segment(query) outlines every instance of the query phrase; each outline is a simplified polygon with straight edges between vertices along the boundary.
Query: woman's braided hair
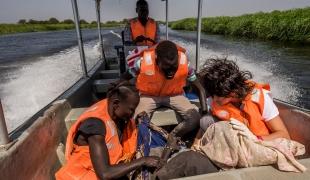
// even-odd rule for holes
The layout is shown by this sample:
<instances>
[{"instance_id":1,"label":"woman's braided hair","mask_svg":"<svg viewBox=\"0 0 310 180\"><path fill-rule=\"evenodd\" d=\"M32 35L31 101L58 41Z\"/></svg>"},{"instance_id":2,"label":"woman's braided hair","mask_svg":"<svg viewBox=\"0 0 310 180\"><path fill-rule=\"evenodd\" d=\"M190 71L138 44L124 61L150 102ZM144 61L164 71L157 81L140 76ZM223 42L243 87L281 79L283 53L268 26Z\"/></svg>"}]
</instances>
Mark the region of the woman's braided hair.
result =
<instances>
[{"instance_id":1,"label":"woman's braided hair","mask_svg":"<svg viewBox=\"0 0 310 180\"><path fill-rule=\"evenodd\" d=\"M247 94L251 92L254 87L254 83L247 81L252 78L252 74L248 71L240 71L239 68L235 62L230 60L224 59L213 58L211 59L207 59L206 62L201 70L198 75L199 78L206 91L212 96L216 95L220 97L231 97L232 92L235 98L244 99Z\"/></svg>"}]
</instances>

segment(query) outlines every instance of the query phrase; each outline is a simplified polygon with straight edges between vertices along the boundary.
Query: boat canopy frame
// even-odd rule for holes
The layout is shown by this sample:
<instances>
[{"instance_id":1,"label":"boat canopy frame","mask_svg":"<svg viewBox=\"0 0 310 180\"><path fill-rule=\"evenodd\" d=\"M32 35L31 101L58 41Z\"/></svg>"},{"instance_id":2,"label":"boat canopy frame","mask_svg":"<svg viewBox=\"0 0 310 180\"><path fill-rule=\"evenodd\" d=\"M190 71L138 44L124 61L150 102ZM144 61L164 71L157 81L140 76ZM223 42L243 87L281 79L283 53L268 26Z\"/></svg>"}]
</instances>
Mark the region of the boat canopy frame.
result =
<instances>
[{"instance_id":1,"label":"boat canopy frame","mask_svg":"<svg viewBox=\"0 0 310 180\"><path fill-rule=\"evenodd\" d=\"M203 0L198 0L197 17L196 28L197 26L196 35L196 50L195 63L195 67L198 72L199 69L200 51L200 47L201 41L200 43L201 35L201 26L202 14L202 10ZM168 33L169 19L169 0L163 0L161 1L166 1L166 20L165 24L166 28L166 40L168 40L169 32Z\"/></svg>"},{"instance_id":2,"label":"boat canopy frame","mask_svg":"<svg viewBox=\"0 0 310 180\"><path fill-rule=\"evenodd\" d=\"M84 45L81 30L79 13L78 9L77 0L71 0L72 7L73 11L75 26L78 42L79 50L80 54L81 66L83 73L84 77L88 77L88 74L86 60L85 58ZM100 45L100 59L103 59L105 66L107 62L103 45L103 43L101 31L101 23L100 10L100 6L101 0L95 0L96 18L97 23L98 37Z\"/></svg>"},{"instance_id":3,"label":"boat canopy frame","mask_svg":"<svg viewBox=\"0 0 310 180\"><path fill-rule=\"evenodd\" d=\"M74 18L75 27L77 38L80 55L81 67L83 73L83 77L85 78L89 78L86 61L84 48L84 44L81 29L79 13L77 0L71 0L72 7ZM97 23L98 37L100 45L100 57L106 68L107 62L104 49L101 31L101 27L100 6L101 0L95 0L96 17ZM201 24L202 4L203 0L198 0L198 12L197 19L196 52L196 58L195 60L196 70L198 70L199 61L200 57L200 44ZM0 131L1 129L0 138L0 145L4 145L10 143L9 137L3 111L2 109L1 100L0 103ZM163 0L161 1L166 1L166 24L165 22L166 28L166 40L168 40L169 34L168 28L169 24L169 1L167 0Z\"/></svg>"},{"instance_id":4,"label":"boat canopy frame","mask_svg":"<svg viewBox=\"0 0 310 180\"><path fill-rule=\"evenodd\" d=\"M78 11L77 0L71 0L72 4L73 11L75 24L75 27L77 35L80 54L81 63L81 67L85 77L88 77L85 55L83 41L81 31L79 13ZM200 53L200 48L201 28L201 22L202 10L203 0L198 0L198 6L197 23L196 28L197 26L196 43L196 48L195 65L197 72L199 67ZM96 8L97 26L99 38L100 46L101 59L103 59L105 64L108 63L105 61L107 61L105 56L102 38L101 32L100 11L100 6L101 0L95 0ZM165 21L166 29L166 40L168 40L169 34L168 25L169 27L169 0L163 0L161 1L166 1L165 5L166 13L166 23Z\"/></svg>"},{"instance_id":5,"label":"boat canopy frame","mask_svg":"<svg viewBox=\"0 0 310 180\"><path fill-rule=\"evenodd\" d=\"M0 100L0 147L4 146L10 142L8 134L8 132L5 120L4 113L1 101L1 98Z\"/></svg>"}]
</instances>

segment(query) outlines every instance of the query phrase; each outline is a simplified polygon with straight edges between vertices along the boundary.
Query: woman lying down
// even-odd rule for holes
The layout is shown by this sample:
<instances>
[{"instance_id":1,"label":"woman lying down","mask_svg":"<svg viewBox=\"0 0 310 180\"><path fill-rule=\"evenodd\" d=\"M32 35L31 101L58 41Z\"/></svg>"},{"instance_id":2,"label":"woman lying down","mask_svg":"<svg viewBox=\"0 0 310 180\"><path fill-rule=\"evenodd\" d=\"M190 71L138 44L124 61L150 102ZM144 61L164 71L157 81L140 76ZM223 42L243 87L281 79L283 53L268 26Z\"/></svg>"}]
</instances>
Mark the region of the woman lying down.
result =
<instances>
[{"instance_id":1,"label":"woman lying down","mask_svg":"<svg viewBox=\"0 0 310 180\"><path fill-rule=\"evenodd\" d=\"M295 160L294 156L305 154L305 149L304 145L291 140L288 132L282 120L279 115L279 112L270 95L270 88L268 84L260 84L250 80L253 75L247 71L240 71L235 62L224 59L211 59L206 61L207 62L199 74L200 79L206 91L211 97L208 101L211 114L203 117L200 122L200 128L191 151L182 152L171 158L166 165L156 172L158 179L168 179L209 173L221 170L276 164L277 164L280 171L304 172L306 168ZM177 149L177 140L170 139L165 149ZM162 156L167 157L167 154Z\"/></svg>"}]
</instances>

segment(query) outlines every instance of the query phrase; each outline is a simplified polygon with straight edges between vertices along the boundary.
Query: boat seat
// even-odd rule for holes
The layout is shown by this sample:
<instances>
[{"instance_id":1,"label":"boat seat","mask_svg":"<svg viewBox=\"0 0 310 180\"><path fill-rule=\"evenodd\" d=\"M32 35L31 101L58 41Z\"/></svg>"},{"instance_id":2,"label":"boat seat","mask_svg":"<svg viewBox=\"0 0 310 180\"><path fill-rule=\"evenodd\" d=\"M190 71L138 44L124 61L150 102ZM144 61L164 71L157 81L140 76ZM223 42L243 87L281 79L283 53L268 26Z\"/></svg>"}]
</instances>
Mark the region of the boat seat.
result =
<instances>
[{"instance_id":1,"label":"boat seat","mask_svg":"<svg viewBox=\"0 0 310 180\"><path fill-rule=\"evenodd\" d=\"M65 120L66 129L69 130L73 124L77 119L86 109L87 108L73 108L73 110L72 108L66 117Z\"/></svg>"},{"instance_id":2,"label":"boat seat","mask_svg":"<svg viewBox=\"0 0 310 180\"><path fill-rule=\"evenodd\" d=\"M63 137L66 139L68 135L68 133L71 127L76 121L81 114L87 109L85 108L74 108L70 110L70 111L67 115L65 119L65 123L66 131L63 131ZM56 152L58 159L59 162L62 167L65 163L66 162L65 157L65 142L60 142L57 148Z\"/></svg>"},{"instance_id":3,"label":"boat seat","mask_svg":"<svg viewBox=\"0 0 310 180\"><path fill-rule=\"evenodd\" d=\"M111 57L107 58L106 63L107 61L107 69L110 70L119 70L119 57Z\"/></svg>"},{"instance_id":4,"label":"boat seat","mask_svg":"<svg viewBox=\"0 0 310 180\"><path fill-rule=\"evenodd\" d=\"M109 64L114 63L118 63L118 57L116 56L112 56L114 57L106 57L106 62Z\"/></svg>"},{"instance_id":5,"label":"boat seat","mask_svg":"<svg viewBox=\"0 0 310 180\"><path fill-rule=\"evenodd\" d=\"M181 117L173 110L172 109L163 107L164 108L158 108L153 114L151 118L151 122L158 126L176 125L181 121ZM86 109L86 107L82 107L84 108L73 108L68 114L65 119L65 122L67 130L69 130L72 125L77 119ZM190 101L193 103L196 101Z\"/></svg>"},{"instance_id":6,"label":"boat seat","mask_svg":"<svg viewBox=\"0 0 310 180\"><path fill-rule=\"evenodd\" d=\"M243 180L256 180L260 179L265 180L304 180L309 179L310 175L310 171L308 169L306 172L302 173L298 173L281 171L276 168L272 165L271 165L266 166L252 167L236 169L224 171L221 171L214 173L203 174L184 178L181 179L190 180ZM306 159L298 160L299 162L309 169L310 167L310 158Z\"/></svg>"},{"instance_id":7,"label":"boat seat","mask_svg":"<svg viewBox=\"0 0 310 180\"><path fill-rule=\"evenodd\" d=\"M113 79L102 79L94 80L93 84L93 88L96 93L106 93L111 86L109 85L112 83L117 81L119 79L117 78Z\"/></svg>"},{"instance_id":8,"label":"boat seat","mask_svg":"<svg viewBox=\"0 0 310 180\"><path fill-rule=\"evenodd\" d=\"M98 73L100 78L103 79L113 79L118 78L120 77L119 70L103 70Z\"/></svg>"},{"instance_id":9,"label":"boat seat","mask_svg":"<svg viewBox=\"0 0 310 180\"><path fill-rule=\"evenodd\" d=\"M181 116L173 110L169 108L163 107L161 108L156 109L153 114L151 118L151 122L157 126L164 126L175 125L179 124L182 120ZM197 105L195 106L200 107L199 100L197 99L193 99L195 100L190 100L191 103Z\"/></svg>"},{"instance_id":10,"label":"boat seat","mask_svg":"<svg viewBox=\"0 0 310 180\"><path fill-rule=\"evenodd\" d=\"M117 64L109 64L108 67L109 70L119 70L119 65Z\"/></svg>"},{"instance_id":11,"label":"boat seat","mask_svg":"<svg viewBox=\"0 0 310 180\"><path fill-rule=\"evenodd\" d=\"M151 118L151 121L154 125L159 126L177 125L181 120L181 117L173 110L169 108L158 108L153 114Z\"/></svg>"},{"instance_id":12,"label":"boat seat","mask_svg":"<svg viewBox=\"0 0 310 180\"><path fill-rule=\"evenodd\" d=\"M152 116L151 121L153 123L157 126L158 126L177 125L180 120L180 116L173 110L168 108L159 108L154 112ZM85 110L87 108L73 108L68 114L66 118L65 117L65 122L67 130L69 130L73 124L77 119Z\"/></svg>"}]
</instances>

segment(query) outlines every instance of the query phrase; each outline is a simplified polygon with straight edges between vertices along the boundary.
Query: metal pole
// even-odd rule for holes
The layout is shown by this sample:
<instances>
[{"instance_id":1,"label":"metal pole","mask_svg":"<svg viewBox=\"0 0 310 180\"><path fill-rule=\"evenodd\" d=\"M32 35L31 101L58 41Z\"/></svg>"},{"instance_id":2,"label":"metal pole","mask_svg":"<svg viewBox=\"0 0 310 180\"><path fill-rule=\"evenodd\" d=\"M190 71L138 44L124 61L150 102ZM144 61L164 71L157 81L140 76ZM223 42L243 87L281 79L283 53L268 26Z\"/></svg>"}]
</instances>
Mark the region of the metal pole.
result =
<instances>
[{"instance_id":1,"label":"metal pole","mask_svg":"<svg viewBox=\"0 0 310 180\"><path fill-rule=\"evenodd\" d=\"M1 99L0 101L0 145L5 145L9 143L9 140L7 128L6 124L3 110L1 102Z\"/></svg>"},{"instance_id":2,"label":"metal pole","mask_svg":"<svg viewBox=\"0 0 310 180\"><path fill-rule=\"evenodd\" d=\"M169 13L168 6L168 0L166 0L166 40L168 40L168 20L169 22L168 17L168 11Z\"/></svg>"},{"instance_id":3,"label":"metal pole","mask_svg":"<svg viewBox=\"0 0 310 180\"><path fill-rule=\"evenodd\" d=\"M85 55L84 50L82 36L80 28L80 21L78 11L77 0L71 0L75 23L76 32L78 40L79 49L81 62L82 71L83 71L85 77L88 77L87 68L85 59Z\"/></svg>"},{"instance_id":4,"label":"metal pole","mask_svg":"<svg viewBox=\"0 0 310 180\"><path fill-rule=\"evenodd\" d=\"M200 44L201 28L201 20L202 10L202 6L203 0L198 0L198 10L197 25L197 34L196 49L196 69L198 72L198 68L200 56Z\"/></svg>"},{"instance_id":5,"label":"metal pole","mask_svg":"<svg viewBox=\"0 0 310 180\"><path fill-rule=\"evenodd\" d=\"M103 42L101 32L101 27L100 12L100 1L102 0L96 0L96 12L97 22L97 26L99 37L99 41L101 50L100 51L101 55L101 59L103 59L105 64L106 64L106 59L104 50L103 46Z\"/></svg>"}]
</instances>

